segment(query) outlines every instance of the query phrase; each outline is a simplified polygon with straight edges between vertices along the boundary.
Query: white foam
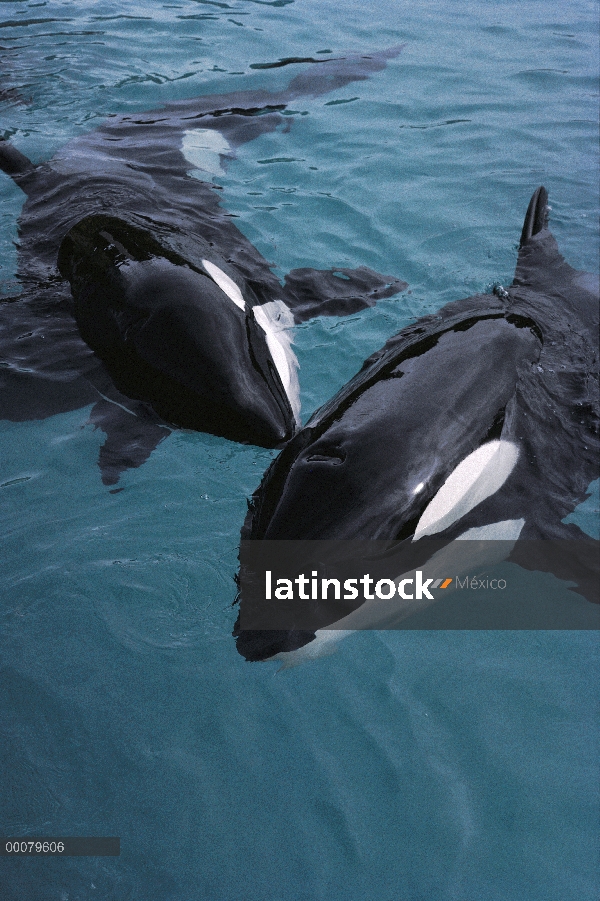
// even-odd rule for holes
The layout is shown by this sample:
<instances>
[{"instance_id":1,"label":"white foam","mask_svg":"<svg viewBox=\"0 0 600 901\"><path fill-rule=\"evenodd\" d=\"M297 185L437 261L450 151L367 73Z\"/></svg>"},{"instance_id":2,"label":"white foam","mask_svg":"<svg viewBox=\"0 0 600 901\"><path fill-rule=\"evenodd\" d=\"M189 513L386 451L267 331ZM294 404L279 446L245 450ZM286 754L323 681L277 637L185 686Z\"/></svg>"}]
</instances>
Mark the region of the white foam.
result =
<instances>
[{"instance_id":1,"label":"white foam","mask_svg":"<svg viewBox=\"0 0 600 901\"><path fill-rule=\"evenodd\" d=\"M418 523L413 540L417 540L424 535L437 533L447 528L500 488L513 470L519 455L518 447L510 441L496 440L484 444L464 459L454 470L427 506Z\"/></svg>"},{"instance_id":2,"label":"white foam","mask_svg":"<svg viewBox=\"0 0 600 901\"><path fill-rule=\"evenodd\" d=\"M223 291L235 305L245 312L245 302L240 289L236 283L224 272L220 268L210 261L203 259L202 262L203 266L214 281Z\"/></svg>"},{"instance_id":3,"label":"white foam","mask_svg":"<svg viewBox=\"0 0 600 901\"><path fill-rule=\"evenodd\" d=\"M220 132L209 129L198 128L200 129L186 130L183 135L181 151L186 159L193 167L211 175L216 176L224 174L221 162L221 155L228 155L231 151L230 145Z\"/></svg>"},{"instance_id":4,"label":"white foam","mask_svg":"<svg viewBox=\"0 0 600 901\"><path fill-rule=\"evenodd\" d=\"M293 314L282 300L275 300L253 308L255 320L265 333L267 344L290 403L297 424L300 425L300 405L299 386L297 374L298 362L292 348L292 339L291 330L294 325Z\"/></svg>"}]
</instances>

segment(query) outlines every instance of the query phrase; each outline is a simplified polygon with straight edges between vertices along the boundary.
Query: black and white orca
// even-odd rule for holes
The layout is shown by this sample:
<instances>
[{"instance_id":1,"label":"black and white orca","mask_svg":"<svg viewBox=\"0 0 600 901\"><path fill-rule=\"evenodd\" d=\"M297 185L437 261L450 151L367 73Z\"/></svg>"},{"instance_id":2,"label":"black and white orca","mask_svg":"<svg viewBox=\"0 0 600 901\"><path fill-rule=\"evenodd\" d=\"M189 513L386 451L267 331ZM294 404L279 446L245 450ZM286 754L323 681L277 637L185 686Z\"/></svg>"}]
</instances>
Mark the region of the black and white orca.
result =
<instances>
[{"instance_id":1,"label":"black and white orca","mask_svg":"<svg viewBox=\"0 0 600 901\"><path fill-rule=\"evenodd\" d=\"M241 537L246 540L365 539L419 541L427 535L448 542L460 537L521 543L521 539L587 538L576 525L562 522L586 496L589 484L598 477L598 277L572 269L562 256L547 224L547 191L541 186L533 195L525 218L513 285L456 302L402 330L364 363L362 369L335 397L318 410L272 463L252 500ZM249 660L262 659L306 645L316 637L310 632L241 631L238 623L235 630L239 652ZM555 559L552 572L568 580L569 559ZM593 599L595 574L576 590ZM320 634L323 643L337 636L332 632ZM535 561L519 560L519 564L536 569Z\"/></svg>"},{"instance_id":2,"label":"black and white orca","mask_svg":"<svg viewBox=\"0 0 600 901\"><path fill-rule=\"evenodd\" d=\"M0 417L16 421L39 418L93 404L91 421L108 435L99 459L104 483L115 484L124 469L141 464L173 425L207 431L240 441L274 447L289 439L299 424L297 365L291 346L290 326L315 315L342 315L361 309L406 287L405 283L367 269L293 270L281 285L267 262L222 209L212 180L240 145L291 121L281 115L297 97L316 97L382 69L401 47L369 55L317 62L280 92L248 91L177 102L151 113L110 117L98 130L74 139L47 162L35 166L8 142L0 140L0 166L27 194L19 223L18 277L22 292L0 303Z\"/></svg>"},{"instance_id":3,"label":"black and white orca","mask_svg":"<svg viewBox=\"0 0 600 901\"><path fill-rule=\"evenodd\" d=\"M103 361L118 389L125 395L145 401L165 420L185 428L206 431L242 442L273 447L289 439L299 424L299 392L295 357L291 348L290 331L295 322L289 308L281 299L260 303L249 285L230 264L199 236L191 240L154 225L151 230L111 216L93 215L79 222L63 240L59 255L59 270L72 286L75 318L82 337Z\"/></svg>"}]
</instances>

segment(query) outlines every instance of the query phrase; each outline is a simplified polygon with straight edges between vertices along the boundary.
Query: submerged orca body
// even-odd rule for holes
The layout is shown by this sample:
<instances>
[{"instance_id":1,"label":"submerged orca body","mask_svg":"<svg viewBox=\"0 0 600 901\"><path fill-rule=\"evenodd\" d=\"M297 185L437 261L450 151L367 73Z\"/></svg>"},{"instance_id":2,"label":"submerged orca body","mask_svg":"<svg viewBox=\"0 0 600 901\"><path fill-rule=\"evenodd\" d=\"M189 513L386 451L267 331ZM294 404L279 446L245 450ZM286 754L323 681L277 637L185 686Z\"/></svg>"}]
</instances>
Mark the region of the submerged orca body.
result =
<instances>
[{"instance_id":1,"label":"submerged orca body","mask_svg":"<svg viewBox=\"0 0 600 901\"><path fill-rule=\"evenodd\" d=\"M0 166L28 195L19 221L18 295L0 303L0 418L23 422L94 404L90 419L108 435L99 458L104 483L114 485L125 468L139 466L174 425L207 431L249 443L277 447L294 433L298 420L296 365L289 335L290 325L317 315L344 315L404 289L405 283L367 269L293 270L281 285L266 261L221 208L215 186L209 181L240 145L291 121L281 115L297 97L316 97L382 69L400 48L369 55L314 64L281 92L248 91L178 102L152 113L111 117L98 130L74 139L46 163L35 166L8 142L0 141Z\"/></svg>"},{"instance_id":2,"label":"submerged orca body","mask_svg":"<svg viewBox=\"0 0 600 901\"><path fill-rule=\"evenodd\" d=\"M418 541L427 535L449 542L456 538L515 539L587 538L576 525L562 522L585 498L588 487L598 474L598 282L595 276L574 270L565 262L547 225L547 191L540 187L533 195L526 215L513 285L508 288L458 301L402 330L365 362L361 370L335 397L318 410L272 463L251 502L241 539L368 539ZM241 631L238 620L235 631L239 653L250 660L265 659L283 651L292 651L314 640L314 632ZM569 579L569 559L555 559L552 572ZM580 585L578 590L593 600L592 593Z\"/></svg>"}]
</instances>

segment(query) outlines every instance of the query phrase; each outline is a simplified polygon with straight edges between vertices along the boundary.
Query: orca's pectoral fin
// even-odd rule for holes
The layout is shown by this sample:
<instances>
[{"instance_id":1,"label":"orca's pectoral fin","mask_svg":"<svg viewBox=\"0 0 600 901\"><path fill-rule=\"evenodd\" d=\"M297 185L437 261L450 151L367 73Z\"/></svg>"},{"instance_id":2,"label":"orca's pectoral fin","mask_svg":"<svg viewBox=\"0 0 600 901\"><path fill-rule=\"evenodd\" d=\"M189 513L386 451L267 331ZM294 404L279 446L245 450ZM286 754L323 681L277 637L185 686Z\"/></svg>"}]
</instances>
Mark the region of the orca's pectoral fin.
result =
<instances>
[{"instance_id":1,"label":"orca's pectoral fin","mask_svg":"<svg viewBox=\"0 0 600 901\"><path fill-rule=\"evenodd\" d=\"M392 296L408 288L407 283L393 276L382 275L366 267L354 269L339 268L328 270L318 270L310 268L293 269L285 278L285 301L292 312L296 322L301 322L317 316L345 316L367 308L376 304L378 300Z\"/></svg>"},{"instance_id":2,"label":"orca's pectoral fin","mask_svg":"<svg viewBox=\"0 0 600 901\"><path fill-rule=\"evenodd\" d=\"M559 580L574 584L568 585L569 590L584 597L589 601L596 604L600 603L600 543L584 533L574 524L570 524L563 532L569 537L558 540L538 540L517 542L511 552L510 561L518 564L524 569L551 573Z\"/></svg>"},{"instance_id":3,"label":"orca's pectoral fin","mask_svg":"<svg viewBox=\"0 0 600 901\"><path fill-rule=\"evenodd\" d=\"M26 193L28 192L28 182L35 171L35 166L30 160L8 141L0 136L0 169L10 176L21 189Z\"/></svg>"},{"instance_id":4,"label":"orca's pectoral fin","mask_svg":"<svg viewBox=\"0 0 600 901\"><path fill-rule=\"evenodd\" d=\"M90 414L90 422L106 434L106 440L100 449L98 462L103 484L109 486L116 485L122 473L131 468L137 468L143 464L160 442L170 434L171 429L165 424L142 403L131 402L132 410L104 398L95 404Z\"/></svg>"}]
</instances>

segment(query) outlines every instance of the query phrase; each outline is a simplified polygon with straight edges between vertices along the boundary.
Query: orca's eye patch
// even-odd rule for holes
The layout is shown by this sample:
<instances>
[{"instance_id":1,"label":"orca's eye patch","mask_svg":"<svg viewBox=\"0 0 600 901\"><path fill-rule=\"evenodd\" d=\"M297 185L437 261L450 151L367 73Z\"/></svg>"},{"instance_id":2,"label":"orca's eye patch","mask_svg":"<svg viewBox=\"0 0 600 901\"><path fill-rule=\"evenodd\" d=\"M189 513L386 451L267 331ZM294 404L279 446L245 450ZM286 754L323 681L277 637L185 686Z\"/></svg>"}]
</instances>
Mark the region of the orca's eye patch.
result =
<instances>
[{"instance_id":1,"label":"orca's eye patch","mask_svg":"<svg viewBox=\"0 0 600 901\"><path fill-rule=\"evenodd\" d=\"M205 269L214 282L218 285L228 298L239 308L245 312L245 302L241 291L237 284L221 269L215 264L203 258L202 263Z\"/></svg>"}]
</instances>

